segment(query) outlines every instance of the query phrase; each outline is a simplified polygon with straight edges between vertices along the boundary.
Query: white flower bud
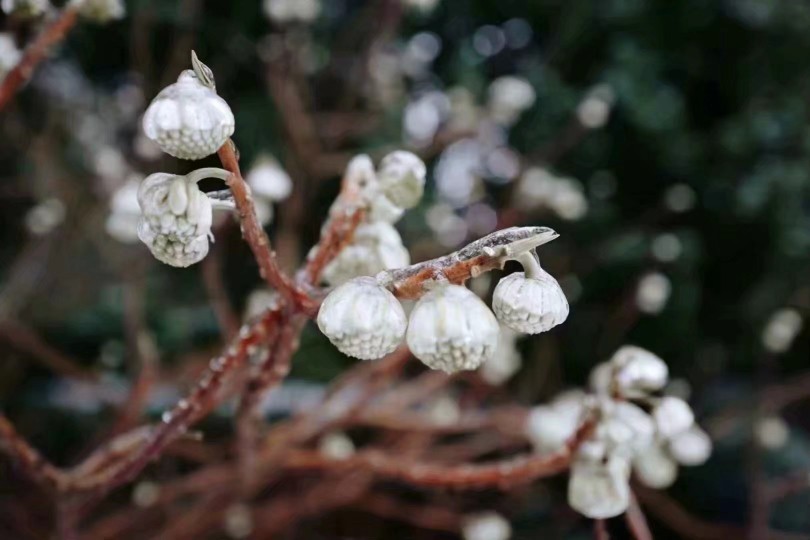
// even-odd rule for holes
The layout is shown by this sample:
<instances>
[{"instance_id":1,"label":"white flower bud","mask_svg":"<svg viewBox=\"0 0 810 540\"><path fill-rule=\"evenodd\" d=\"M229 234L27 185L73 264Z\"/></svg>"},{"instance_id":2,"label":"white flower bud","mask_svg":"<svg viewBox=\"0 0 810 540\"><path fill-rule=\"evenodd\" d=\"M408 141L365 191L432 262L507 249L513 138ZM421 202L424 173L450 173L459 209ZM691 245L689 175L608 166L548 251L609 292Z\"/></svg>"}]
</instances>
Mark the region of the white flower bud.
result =
<instances>
[{"instance_id":1,"label":"white flower bud","mask_svg":"<svg viewBox=\"0 0 810 540\"><path fill-rule=\"evenodd\" d=\"M644 276L639 280L636 292L636 304L641 312L654 315L660 313L666 306L672 291L672 287L670 279L665 275L659 272L653 272Z\"/></svg>"},{"instance_id":2,"label":"white flower bud","mask_svg":"<svg viewBox=\"0 0 810 540\"><path fill-rule=\"evenodd\" d=\"M369 207L368 220L372 222L380 222L395 223L402 217L405 211L404 209L392 203L383 193L378 193L373 196L369 202Z\"/></svg>"},{"instance_id":3,"label":"white flower bud","mask_svg":"<svg viewBox=\"0 0 810 540\"><path fill-rule=\"evenodd\" d=\"M601 362L592 368L588 382L589 386L596 394L603 395L610 394L613 381L614 365L609 362Z\"/></svg>"},{"instance_id":4,"label":"white flower bud","mask_svg":"<svg viewBox=\"0 0 810 540\"><path fill-rule=\"evenodd\" d=\"M214 153L224 144L233 133L235 128L234 117L227 103L210 88L203 83L192 70L185 70L179 77L177 82L167 87L158 94L152 102L143 117L143 126L145 134L154 141L168 154L183 159L198 160Z\"/></svg>"},{"instance_id":5,"label":"white flower bud","mask_svg":"<svg viewBox=\"0 0 810 540\"><path fill-rule=\"evenodd\" d=\"M98 23L104 23L123 18L126 13L124 4L122 0L74 0L79 6L79 14L83 17Z\"/></svg>"},{"instance_id":6,"label":"white flower bud","mask_svg":"<svg viewBox=\"0 0 810 540\"><path fill-rule=\"evenodd\" d=\"M480 298L463 286L441 284L423 296L417 303L411 312L407 338L407 342L412 353L429 367L451 373L463 370L473 370L492 357L498 345L499 327L497 320L490 310Z\"/></svg>"},{"instance_id":7,"label":"white flower bud","mask_svg":"<svg viewBox=\"0 0 810 540\"><path fill-rule=\"evenodd\" d=\"M547 331L565 321L569 312L568 302L557 280L542 269L531 254L525 254L528 256L521 259L527 272L518 272L501 279L494 291L492 304L495 314L502 323L515 330L529 334L535 334Z\"/></svg>"},{"instance_id":8,"label":"white flower bud","mask_svg":"<svg viewBox=\"0 0 810 540\"><path fill-rule=\"evenodd\" d=\"M649 446L638 454L633 461L633 470L636 476L641 483L649 487L656 489L663 489L672 485L677 478L678 468L677 464L661 445L654 444Z\"/></svg>"},{"instance_id":9,"label":"white flower bud","mask_svg":"<svg viewBox=\"0 0 810 540\"><path fill-rule=\"evenodd\" d=\"M405 151L395 151L385 156L381 162L377 174L379 183L383 193L394 205L407 209L416 206L423 195L426 178L426 168L424 162L413 153Z\"/></svg>"},{"instance_id":10,"label":"white flower bud","mask_svg":"<svg viewBox=\"0 0 810 540\"><path fill-rule=\"evenodd\" d=\"M616 351L610 361L614 369L614 375L618 390L624 397L640 397L663 388L667 382L669 374L666 364L656 355L646 350L636 346L626 345Z\"/></svg>"},{"instance_id":11,"label":"white flower bud","mask_svg":"<svg viewBox=\"0 0 810 540\"><path fill-rule=\"evenodd\" d=\"M495 512L484 512L479 514L473 515L465 519L462 528L462 536L464 540L508 540L512 534L512 529L510 523L502 516Z\"/></svg>"},{"instance_id":12,"label":"white flower bud","mask_svg":"<svg viewBox=\"0 0 810 540\"><path fill-rule=\"evenodd\" d=\"M49 0L2 0L0 6L5 13L19 17L29 18L30 17L37 17L42 14L50 7L48 1Z\"/></svg>"},{"instance_id":13,"label":"white flower bud","mask_svg":"<svg viewBox=\"0 0 810 540\"><path fill-rule=\"evenodd\" d=\"M695 425L689 429L675 436L669 440L668 447L669 452L678 463L689 466L694 466L703 464L710 457L712 450L712 442L707 433Z\"/></svg>"},{"instance_id":14,"label":"white flower bud","mask_svg":"<svg viewBox=\"0 0 810 540\"><path fill-rule=\"evenodd\" d=\"M186 177L163 173L156 173L148 177L142 182L138 194L138 200L143 213L138 230L138 235L157 259L172 266L185 267L200 261L207 255L209 247L208 240L213 219L211 202L205 194L201 192L195 182Z\"/></svg>"},{"instance_id":15,"label":"white flower bud","mask_svg":"<svg viewBox=\"0 0 810 540\"><path fill-rule=\"evenodd\" d=\"M355 446L352 440L345 433L339 432L333 432L325 435L320 439L318 447L321 454L329 459L336 460L345 460L352 456L355 452Z\"/></svg>"},{"instance_id":16,"label":"white flower bud","mask_svg":"<svg viewBox=\"0 0 810 540\"><path fill-rule=\"evenodd\" d=\"M531 408L527 417L525 429L528 438L539 453L550 453L561 449L569 438L574 434L579 425L583 410L582 403L567 402L563 404L542 405Z\"/></svg>"},{"instance_id":17,"label":"white flower bud","mask_svg":"<svg viewBox=\"0 0 810 540\"><path fill-rule=\"evenodd\" d=\"M624 459L616 457L609 457L606 462L583 459L579 459L572 465L568 488L568 502L573 509L589 518L596 519L605 519L617 516L626 511L630 502L629 475L630 467Z\"/></svg>"},{"instance_id":18,"label":"white flower bud","mask_svg":"<svg viewBox=\"0 0 810 540\"><path fill-rule=\"evenodd\" d=\"M336 258L328 264L323 273L324 280L333 285L338 285L352 278L364 275L375 275L381 271L403 267L410 264L410 255L407 249L403 245L400 235L393 226L385 222L377 222L360 225L355 232L353 243L338 254Z\"/></svg>"},{"instance_id":19,"label":"white flower bud","mask_svg":"<svg viewBox=\"0 0 810 540\"><path fill-rule=\"evenodd\" d=\"M123 243L133 243L138 241L138 226L141 216L141 210L138 202L139 180L131 177L113 194L110 200L110 213L105 224L105 228L108 234L116 240Z\"/></svg>"},{"instance_id":20,"label":"white flower bud","mask_svg":"<svg viewBox=\"0 0 810 540\"><path fill-rule=\"evenodd\" d=\"M280 201L286 199L290 194L292 190L292 181L287 173L274 158L268 155L263 155L258 158L249 171L246 176L246 181L250 186L252 194L256 197L273 201Z\"/></svg>"},{"instance_id":21,"label":"white flower bud","mask_svg":"<svg viewBox=\"0 0 810 540\"><path fill-rule=\"evenodd\" d=\"M662 398L654 408L652 414L658 431L664 438L671 438L685 431L693 426L694 422L694 414L688 404L683 400L679 398L668 396Z\"/></svg>"},{"instance_id":22,"label":"white flower bud","mask_svg":"<svg viewBox=\"0 0 810 540\"><path fill-rule=\"evenodd\" d=\"M495 354L492 359L484 363L480 371L481 377L488 383L492 385L501 385L511 378L520 368L522 364L522 358L515 345L517 335L514 331L504 326L501 326L498 346Z\"/></svg>"},{"instance_id":23,"label":"white flower bud","mask_svg":"<svg viewBox=\"0 0 810 540\"><path fill-rule=\"evenodd\" d=\"M406 331L407 322L403 308L392 293L377 283L376 279L369 277L358 277L339 286L328 295L321 306L317 319L318 327L342 353L364 360L370 360L380 358L393 351L401 343Z\"/></svg>"},{"instance_id":24,"label":"white flower bud","mask_svg":"<svg viewBox=\"0 0 810 540\"><path fill-rule=\"evenodd\" d=\"M602 404L603 412L603 418L597 428L596 438L604 441L610 449L620 455L630 457L651 444L655 433L655 425L650 415L639 407L631 403L623 401L606 401Z\"/></svg>"}]
</instances>

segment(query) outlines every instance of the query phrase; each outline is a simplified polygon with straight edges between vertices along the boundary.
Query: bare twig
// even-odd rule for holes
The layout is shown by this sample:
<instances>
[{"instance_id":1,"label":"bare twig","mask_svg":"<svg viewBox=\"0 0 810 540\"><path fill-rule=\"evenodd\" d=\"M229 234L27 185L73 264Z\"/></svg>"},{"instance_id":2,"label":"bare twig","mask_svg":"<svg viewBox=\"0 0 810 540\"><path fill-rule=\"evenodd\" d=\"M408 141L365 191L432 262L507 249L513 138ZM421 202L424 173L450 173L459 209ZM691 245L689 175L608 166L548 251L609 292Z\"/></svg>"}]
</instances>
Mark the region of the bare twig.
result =
<instances>
[{"instance_id":1,"label":"bare twig","mask_svg":"<svg viewBox=\"0 0 810 540\"><path fill-rule=\"evenodd\" d=\"M76 23L78 18L78 8L75 3L71 3L59 13L58 17L50 23L38 37L28 46L19 62L6 76L0 84L0 111L4 108L13 98L22 85L30 79L39 63L44 59L52 47L61 42Z\"/></svg>"}]
</instances>

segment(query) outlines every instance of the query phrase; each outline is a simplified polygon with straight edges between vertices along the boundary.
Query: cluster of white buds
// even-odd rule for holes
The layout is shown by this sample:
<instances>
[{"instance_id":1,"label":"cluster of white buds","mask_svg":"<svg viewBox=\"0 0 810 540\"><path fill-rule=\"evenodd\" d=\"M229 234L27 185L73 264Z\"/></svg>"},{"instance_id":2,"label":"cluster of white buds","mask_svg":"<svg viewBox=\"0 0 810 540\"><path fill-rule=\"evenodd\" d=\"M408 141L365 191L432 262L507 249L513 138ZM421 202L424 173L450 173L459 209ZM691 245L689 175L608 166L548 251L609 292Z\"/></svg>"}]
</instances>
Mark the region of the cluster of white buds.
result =
<instances>
[{"instance_id":1,"label":"cluster of white buds","mask_svg":"<svg viewBox=\"0 0 810 540\"><path fill-rule=\"evenodd\" d=\"M315 20L321 12L321 7L320 0L264 0L264 12L269 19L277 23L285 23L294 22L309 23Z\"/></svg>"},{"instance_id":2,"label":"cluster of white buds","mask_svg":"<svg viewBox=\"0 0 810 540\"><path fill-rule=\"evenodd\" d=\"M319 314L319 324L322 330L342 352L363 359L378 358L393 350L401 340L403 332L412 354L429 367L449 373L476 369L494 356L499 347L501 334L499 320L510 329L525 333L544 332L564 321L568 313L568 304L557 282L541 269L533 252L534 247L558 237L555 232L546 228L533 228L530 237L496 249L487 243L497 232L445 258L450 262L476 253L485 254L502 263L515 259L523 264L528 274L514 274L503 279L496 289L493 304L494 312L472 291L461 285L451 283L441 274L421 284L423 292L411 312L406 326L401 306L387 287L392 286L390 275L382 272L375 278L355 278L336 288L325 300ZM515 365L506 366L506 372L495 375L501 381L510 376L519 366L519 358ZM379 301L359 298L362 291Z\"/></svg>"},{"instance_id":3,"label":"cluster of white buds","mask_svg":"<svg viewBox=\"0 0 810 540\"><path fill-rule=\"evenodd\" d=\"M404 267L410 264L410 255L399 233L392 224L401 218L407 208L415 206L422 197L426 180L426 168L422 160L414 154L404 151L396 151L384 156L376 172L370 158L365 155L356 156L347 166L346 179L361 191L368 209L366 222L359 226L352 241L323 271L324 281L336 286L356 276L374 275L381 271Z\"/></svg>"},{"instance_id":4,"label":"cluster of white buds","mask_svg":"<svg viewBox=\"0 0 810 540\"><path fill-rule=\"evenodd\" d=\"M213 168L206 168L194 171L185 176L174 175L166 173L155 173L146 178L141 184L138 191L138 201L142 214L138 227L138 236L142 242L146 244L157 259L172 266L185 267L198 262L207 255L209 248L209 238L213 237L211 231L214 208L234 209L232 202L209 198L197 185L200 180L210 177L224 179L230 174L225 170Z\"/></svg>"},{"instance_id":5,"label":"cluster of white buds","mask_svg":"<svg viewBox=\"0 0 810 540\"><path fill-rule=\"evenodd\" d=\"M50 6L48 0L2 0L0 6L5 13L14 16L26 18L37 17L43 14Z\"/></svg>"},{"instance_id":6,"label":"cluster of white buds","mask_svg":"<svg viewBox=\"0 0 810 540\"><path fill-rule=\"evenodd\" d=\"M711 442L707 434L696 425L694 415L688 404L680 398L660 395L668 379L668 370L665 363L653 353L634 346L626 346L619 349L609 361L595 366L590 379L591 393L572 391L557 398L551 404L535 407L528 416L526 428L527 434L539 452L548 453L561 449L588 415L594 415L597 422L593 435L579 447L572 463L568 494L569 504L577 511L591 518L602 519L616 516L626 510L630 500L629 479L632 471L640 482L655 488L666 488L676 480L678 465L699 465L707 460L711 452Z\"/></svg>"},{"instance_id":7,"label":"cluster of white buds","mask_svg":"<svg viewBox=\"0 0 810 540\"><path fill-rule=\"evenodd\" d=\"M73 0L73 3L78 6L79 14L86 19L99 23L106 23L112 20L117 20L123 18L126 13L124 2L121 0Z\"/></svg>"},{"instance_id":8,"label":"cluster of white buds","mask_svg":"<svg viewBox=\"0 0 810 540\"><path fill-rule=\"evenodd\" d=\"M507 126L515 123L523 112L532 107L536 98L535 90L527 80L514 76L503 76L494 80L489 87L489 107L490 113L494 120Z\"/></svg>"},{"instance_id":9,"label":"cluster of white buds","mask_svg":"<svg viewBox=\"0 0 810 540\"><path fill-rule=\"evenodd\" d=\"M246 180L251 189L255 209L260 222L265 225L271 222L273 217L273 204L286 199L292 192L292 180L276 159L269 155L260 155L246 175Z\"/></svg>"},{"instance_id":10,"label":"cluster of white buds","mask_svg":"<svg viewBox=\"0 0 810 540\"><path fill-rule=\"evenodd\" d=\"M16 66L22 55L21 51L17 47L11 34L7 33L0 33L0 81L4 78L6 74Z\"/></svg>"},{"instance_id":11,"label":"cluster of white buds","mask_svg":"<svg viewBox=\"0 0 810 540\"><path fill-rule=\"evenodd\" d=\"M235 130L235 119L227 103L217 95L211 70L197 59L196 55L192 53L193 69L182 72L177 81L160 92L150 104L143 117L143 129L148 138L156 142L164 152L181 159L198 160L215 153L229 138Z\"/></svg>"}]
</instances>

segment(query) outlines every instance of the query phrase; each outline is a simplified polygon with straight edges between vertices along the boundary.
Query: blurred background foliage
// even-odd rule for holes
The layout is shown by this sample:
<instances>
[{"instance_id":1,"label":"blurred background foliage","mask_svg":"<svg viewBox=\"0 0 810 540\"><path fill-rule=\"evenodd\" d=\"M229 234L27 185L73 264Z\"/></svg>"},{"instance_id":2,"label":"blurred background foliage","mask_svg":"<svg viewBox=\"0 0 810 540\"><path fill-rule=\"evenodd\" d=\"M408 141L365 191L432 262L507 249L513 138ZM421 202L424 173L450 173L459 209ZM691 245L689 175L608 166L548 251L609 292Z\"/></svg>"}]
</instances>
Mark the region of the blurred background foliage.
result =
<instances>
[{"instance_id":1,"label":"blurred background foliage","mask_svg":"<svg viewBox=\"0 0 810 540\"><path fill-rule=\"evenodd\" d=\"M276 219L268 228L290 269L315 240L347 157L363 151L375 155L395 147L429 148L452 118L442 111L462 87L477 105L486 104L493 79L512 74L530 81L537 98L498 144L522 170L536 166L579 183L588 209L570 220L544 208L512 214L518 174L484 174L474 200L449 201L430 179L426 199L398 225L415 261L445 253L501 224L544 224L562 235L540 253L544 265L563 283L572 306L569 321L553 332L519 342L525 364L508 388L521 403L538 403L568 386L584 384L591 367L623 343L637 343L663 357L716 443L708 465L685 471L669 494L708 521L746 523L750 502L752 445L764 446L765 483L810 467L807 404L797 398L786 409L765 411L757 399L762 389L794 384L810 364L810 333L805 325L787 352L776 354L763 343L763 334L776 310L791 306L806 318L810 301L810 4L788 0L498 0L443 0L432 10L407 9L395 30L386 28L377 2L328 0L311 25L269 23L259 1L131 0L126 19L103 26L80 24L1 118L0 131L0 313L4 326L0 342L0 404L37 446L59 463L73 462L110 418L131 376L126 331L126 307L141 303L167 373L208 357L221 343L220 328L207 296L202 264L182 271L155 263L142 245L121 245L103 232L110 196L131 173L189 171L191 164L138 152L139 116L153 95L184 68L191 47L216 73L218 91L232 107L237 123L235 138L246 168L263 152L275 155L293 178L296 196L276 208ZM279 55L296 63L297 88L322 139L319 147L340 166L316 168L293 147L281 104L267 87ZM39 332L50 345L104 375L104 389L75 389L14 346L20 323ZM559 524L550 502L562 500L556 482L536 486L513 518L517 538L590 536L589 528ZM219 234L214 248L231 302L241 310L260 279L235 226ZM305 334L291 378L322 385L351 365L312 327ZM576 130L577 107L597 84L612 91L610 117L604 128ZM798 532L810 532L809 497L799 494L773 506L773 527ZM646 313L639 309L639 279L651 273L665 276L665 305ZM408 109L428 94L445 105L409 121L418 127L438 122L427 140L415 140L408 128ZM57 223L42 230L32 210L56 198L62 210ZM381 30L387 32L378 51L395 58L391 74L366 51ZM21 43L35 32L35 25L6 18L0 22ZM456 216L451 235L430 220L444 211ZM394 89L385 101L375 95L374 73ZM171 386L150 405L156 415L178 390ZM370 129L347 130L336 123L339 114ZM441 147L428 160L432 172L446 154ZM651 518L662 539L674 533ZM181 387L193 379L181 370L175 381ZM495 210L498 220L476 218Z\"/></svg>"}]
</instances>

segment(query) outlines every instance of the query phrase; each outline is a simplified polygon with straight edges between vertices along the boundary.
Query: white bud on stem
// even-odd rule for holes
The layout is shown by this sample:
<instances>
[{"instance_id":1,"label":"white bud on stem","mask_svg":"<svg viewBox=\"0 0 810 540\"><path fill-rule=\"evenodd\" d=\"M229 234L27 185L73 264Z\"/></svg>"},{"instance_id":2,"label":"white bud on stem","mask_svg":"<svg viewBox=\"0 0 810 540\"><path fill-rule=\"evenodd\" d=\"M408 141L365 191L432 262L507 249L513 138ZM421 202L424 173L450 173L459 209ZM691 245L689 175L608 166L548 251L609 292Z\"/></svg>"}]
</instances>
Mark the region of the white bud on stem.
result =
<instances>
[{"instance_id":1,"label":"white bud on stem","mask_svg":"<svg viewBox=\"0 0 810 540\"><path fill-rule=\"evenodd\" d=\"M459 371L476 369L493 355L498 345L499 326L496 318L483 301L466 287L449 284L439 284L418 301L411 313L407 337L407 341L412 353L429 367L451 373Z\"/></svg>"},{"instance_id":2,"label":"white bud on stem","mask_svg":"<svg viewBox=\"0 0 810 540\"><path fill-rule=\"evenodd\" d=\"M407 321L403 308L392 293L377 283L376 279L369 277L357 277L339 286L328 295L322 304L316 320L320 329L340 351L347 355L365 360L371 360L380 358L393 351L401 343L406 331Z\"/></svg>"}]
</instances>

